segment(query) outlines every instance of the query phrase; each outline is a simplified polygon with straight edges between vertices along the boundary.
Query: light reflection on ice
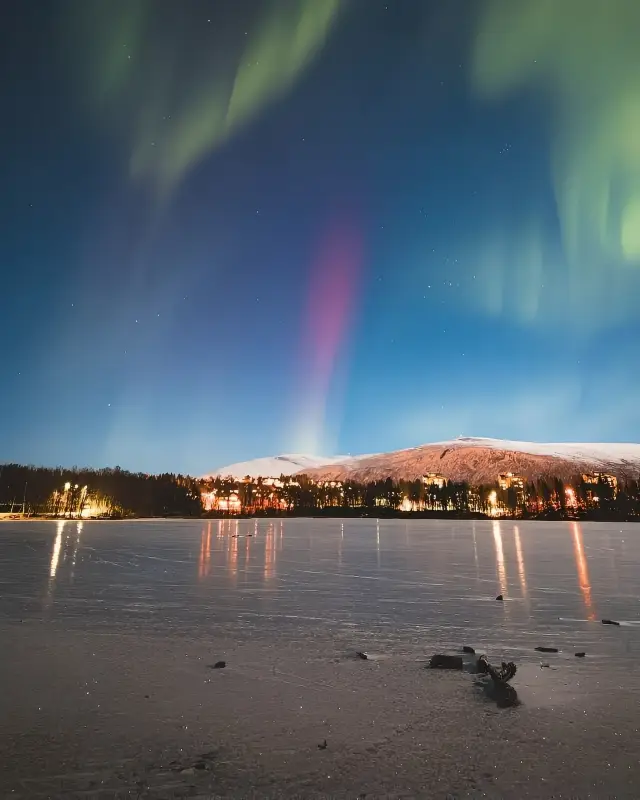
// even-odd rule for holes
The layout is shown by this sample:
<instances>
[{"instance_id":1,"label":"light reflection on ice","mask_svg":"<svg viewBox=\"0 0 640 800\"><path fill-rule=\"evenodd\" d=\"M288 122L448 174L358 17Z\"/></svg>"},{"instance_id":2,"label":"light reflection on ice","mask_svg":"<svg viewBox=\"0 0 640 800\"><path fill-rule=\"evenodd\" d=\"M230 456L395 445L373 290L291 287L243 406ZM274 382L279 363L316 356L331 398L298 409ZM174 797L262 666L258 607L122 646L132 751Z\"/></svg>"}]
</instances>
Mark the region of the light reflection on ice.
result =
<instances>
[{"instance_id":1,"label":"light reflection on ice","mask_svg":"<svg viewBox=\"0 0 640 800\"><path fill-rule=\"evenodd\" d=\"M232 533L230 532L229 540L228 561L228 570L234 581L237 577L238 547L237 521L236 520L235 529Z\"/></svg>"},{"instance_id":2,"label":"light reflection on ice","mask_svg":"<svg viewBox=\"0 0 640 800\"><path fill-rule=\"evenodd\" d=\"M265 540L264 577L265 582L270 581L275 575L276 557L275 540L274 523L268 522Z\"/></svg>"},{"instance_id":3,"label":"light reflection on ice","mask_svg":"<svg viewBox=\"0 0 640 800\"><path fill-rule=\"evenodd\" d=\"M376 648L425 646L426 640L443 647L458 647L463 643L516 648L514 655L531 652L542 635L554 635L564 648L599 652L604 657L640 649L639 627L625 624L637 618L637 572L640 561L640 540L633 525L515 522L507 520L469 521L343 519L339 520L228 520L118 523L77 521L3 523L2 534L8 558L0 559L0 617L17 620L31 615L90 617L92 625L135 625L143 619L146 626L194 631L211 622L233 638L240 618L248 621L250 635L314 635L310 620L326 620L337 638L358 636L376 642ZM600 625L599 616L622 621L621 629ZM509 600L503 604L493 601L500 591Z\"/></svg>"},{"instance_id":4,"label":"light reflection on ice","mask_svg":"<svg viewBox=\"0 0 640 800\"><path fill-rule=\"evenodd\" d=\"M74 544L72 558L72 564L74 568L76 564L76 561L84 524L81 520L76 523L76 538Z\"/></svg>"},{"instance_id":5,"label":"light reflection on ice","mask_svg":"<svg viewBox=\"0 0 640 800\"><path fill-rule=\"evenodd\" d=\"M472 522L472 532L474 555L474 561L475 565L476 577L479 582L480 576L479 564L478 551L476 531L476 522L474 519Z\"/></svg>"},{"instance_id":6,"label":"light reflection on ice","mask_svg":"<svg viewBox=\"0 0 640 800\"><path fill-rule=\"evenodd\" d=\"M527 598L527 585L525 568L521 542L519 529L516 524L514 527L514 538L515 542L518 573L523 598Z\"/></svg>"},{"instance_id":7,"label":"light reflection on ice","mask_svg":"<svg viewBox=\"0 0 640 800\"><path fill-rule=\"evenodd\" d=\"M199 579L202 580L208 577L210 573L211 545L211 523L210 521L202 531L201 536L201 542L199 563L198 572Z\"/></svg>"},{"instance_id":8,"label":"light reflection on ice","mask_svg":"<svg viewBox=\"0 0 640 800\"><path fill-rule=\"evenodd\" d=\"M61 520L57 522L56 536L54 542L50 564L50 578L55 579L59 563L62 543L62 537L65 525L65 521Z\"/></svg>"},{"instance_id":9,"label":"light reflection on ice","mask_svg":"<svg viewBox=\"0 0 640 800\"><path fill-rule=\"evenodd\" d=\"M591 590L587 560L584 549L584 544L582 531L579 522L572 522L571 526L573 537L574 553L576 564L578 580L587 614L588 620L595 620L596 616L592 601Z\"/></svg>"},{"instance_id":10,"label":"light reflection on ice","mask_svg":"<svg viewBox=\"0 0 640 800\"><path fill-rule=\"evenodd\" d=\"M506 594L508 586L502 536L500 521L493 521L492 526L496 558L496 572L500 589L502 594Z\"/></svg>"}]
</instances>

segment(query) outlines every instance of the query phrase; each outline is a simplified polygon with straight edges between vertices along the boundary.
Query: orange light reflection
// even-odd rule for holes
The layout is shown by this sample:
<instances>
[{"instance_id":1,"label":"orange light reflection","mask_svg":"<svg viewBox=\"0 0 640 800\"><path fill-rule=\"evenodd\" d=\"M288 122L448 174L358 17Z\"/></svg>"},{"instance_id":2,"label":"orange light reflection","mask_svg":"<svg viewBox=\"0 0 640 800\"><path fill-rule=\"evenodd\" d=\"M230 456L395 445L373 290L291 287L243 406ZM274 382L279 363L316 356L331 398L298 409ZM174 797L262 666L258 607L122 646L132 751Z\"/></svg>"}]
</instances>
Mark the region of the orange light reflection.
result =
<instances>
[{"instance_id":1,"label":"orange light reflection","mask_svg":"<svg viewBox=\"0 0 640 800\"><path fill-rule=\"evenodd\" d=\"M229 529L228 548L228 572L233 577L237 577L238 551L238 524L236 520L235 529L233 535Z\"/></svg>"},{"instance_id":2,"label":"orange light reflection","mask_svg":"<svg viewBox=\"0 0 640 800\"><path fill-rule=\"evenodd\" d=\"M527 585L525 568L521 542L519 530L516 525L514 528L514 537L515 541L516 555L519 579L523 596L525 599L527 596Z\"/></svg>"},{"instance_id":3,"label":"orange light reflection","mask_svg":"<svg viewBox=\"0 0 640 800\"><path fill-rule=\"evenodd\" d=\"M500 522L492 522L494 542L496 553L496 564L497 576L501 591L502 594L506 594L507 588L507 576L504 555L502 535L500 526Z\"/></svg>"},{"instance_id":4,"label":"orange light reflection","mask_svg":"<svg viewBox=\"0 0 640 800\"><path fill-rule=\"evenodd\" d=\"M201 534L201 547L198 568L198 575L200 580L202 580L210 575L211 538L211 524L209 521L206 532L204 528Z\"/></svg>"},{"instance_id":5,"label":"orange light reflection","mask_svg":"<svg viewBox=\"0 0 640 800\"><path fill-rule=\"evenodd\" d=\"M272 579L275 573L276 547L274 524L270 522L267 527L265 542L264 573L264 577L265 581Z\"/></svg>"},{"instance_id":6,"label":"orange light reflection","mask_svg":"<svg viewBox=\"0 0 640 800\"><path fill-rule=\"evenodd\" d=\"M596 616L592 601L590 581L588 569L588 565L584 549L583 533L578 522L571 523L573 536L574 554L577 569L578 581L587 613L588 620L594 620Z\"/></svg>"}]
</instances>

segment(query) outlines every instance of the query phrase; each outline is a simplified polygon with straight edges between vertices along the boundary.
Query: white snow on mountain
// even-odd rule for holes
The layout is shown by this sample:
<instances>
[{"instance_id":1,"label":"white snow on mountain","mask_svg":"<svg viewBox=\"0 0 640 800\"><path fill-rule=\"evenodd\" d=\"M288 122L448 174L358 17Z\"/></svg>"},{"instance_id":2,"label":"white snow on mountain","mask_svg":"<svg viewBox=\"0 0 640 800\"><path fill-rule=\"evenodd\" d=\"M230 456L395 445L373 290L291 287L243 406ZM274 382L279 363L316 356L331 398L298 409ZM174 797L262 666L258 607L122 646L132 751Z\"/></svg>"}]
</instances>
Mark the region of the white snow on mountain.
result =
<instances>
[{"instance_id":1,"label":"white snow on mountain","mask_svg":"<svg viewBox=\"0 0 640 800\"><path fill-rule=\"evenodd\" d=\"M276 477L329 467L344 467L350 473L374 467L380 473L389 458L390 474L397 472L405 456L412 460L425 457L432 451L454 451L460 448L478 448L526 454L534 456L552 457L583 464L590 463L596 468L599 464L603 469L630 466L640 469L640 444L630 443L540 443L473 437L460 437L453 440L431 443L392 452L353 456L319 457L301 454L291 454L256 459L219 468L205 477L232 477L238 479L246 477Z\"/></svg>"},{"instance_id":2,"label":"white snow on mountain","mask_svg":"<svg viewBox=\"0 0 640 800\"><path fill-rule=\"evenodd\" d=\"M640 461L640 444L632 443L540 443L473 437L459 437L450 441L434 443L434 446L451 447L482 447L500 450L526 453L532 455L549 456L580 461L600 461L608 463L623 463L627 461Z\"/></svg>"},{"instance_id":3,"label":"white snow on mountain","mask_svg":"<svg viewBox=\"0 0 640 800\"><path fill-rule=\"evenodd\" d=\"M259 458L244 462L240 462L219 468L203 477L231 477L237 479L241 479L247 476L254 478L261 477L277 478L281 475L292 475L308 469L314 469L340 463L341 464L352 460L350 456L320 457L302 454L287 454L278 456Z\"/></svg>"}]
</instances>

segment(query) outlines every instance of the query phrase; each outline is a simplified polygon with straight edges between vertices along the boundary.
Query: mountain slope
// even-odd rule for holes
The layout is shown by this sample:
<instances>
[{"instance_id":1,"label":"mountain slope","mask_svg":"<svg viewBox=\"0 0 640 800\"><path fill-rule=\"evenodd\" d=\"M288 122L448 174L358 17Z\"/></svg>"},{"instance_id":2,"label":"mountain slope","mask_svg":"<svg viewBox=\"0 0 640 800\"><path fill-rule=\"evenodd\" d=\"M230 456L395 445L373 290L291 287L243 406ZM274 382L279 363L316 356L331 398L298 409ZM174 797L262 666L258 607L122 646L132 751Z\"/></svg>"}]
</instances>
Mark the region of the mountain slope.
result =
<instances>
[{"instance_id":1,"label":"mountain slope","mask_svg":"<svg viewBox=\"0 0 640 800\"><path fill-rule=\"evenodd\" d=\"M454 440L424 445L409 449L359 458L303 471L316 480L351 480L362 482L392 478L414 480L428 473L437 473L452 481L466 481L475 485L494 482L500 473L511 472L531 480L555 478L570 479L583 472L607 472L621 478L640 479L640 444L628 444L534 443L475 438L460 438Z\"/></svg>"},{"instance_id":2,"label":"mountain slope","mask_svg":"<svg viewBox=\"0 0 640 800\"><path fill-rule=\"evenodd\" d=\"M311 470L338 463L348 463L349 456L322 457L300 454L290 454L261 458L237 463L222 467L203 477L231 477L237 479L241 479L247 476L254 478L261 477L269 477L276 478L282 475L290 475Z\"/></svg>"}]
</instances>

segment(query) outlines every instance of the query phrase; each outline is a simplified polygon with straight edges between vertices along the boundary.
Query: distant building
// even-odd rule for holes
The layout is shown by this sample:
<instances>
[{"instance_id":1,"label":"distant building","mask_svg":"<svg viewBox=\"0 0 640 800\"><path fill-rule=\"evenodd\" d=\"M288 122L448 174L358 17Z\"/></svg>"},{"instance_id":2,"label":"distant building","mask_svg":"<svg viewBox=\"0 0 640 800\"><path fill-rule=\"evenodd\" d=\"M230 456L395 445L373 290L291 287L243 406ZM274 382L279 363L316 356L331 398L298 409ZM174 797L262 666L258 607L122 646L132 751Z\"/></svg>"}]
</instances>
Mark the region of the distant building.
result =
<instances>
[{"instance_id":1,"label":"distant building","mask_svg":"<svg viewBox=\"0 0 640 800\"><path fill-rule=\"evenodd\" d=\"M617 495L618 491L618 481L615 475L604 473L591 473L589 474L583 474L582 477L584 483L595 487L597 485L602 483L610 487L612 490L614 499ZM593 496L593 491L589 490L589 496L592 496L595 501L597 498Z\"/></svg>"},{"instance_id":2,"label":"distant building","mask_svg":"<svg viewBox=\"0 0 640 800\"><path fill-rule=\"evenodd\" d=\"M482 511L482 504L480 494L478 491L472 488L469 488L468 493L468 497L469 509L475 512Z\"/></svg>"},{"instance_id":3,"label":"distant building","mask_svg":"<svg viewBox=\"0 0 640 800\"><path fill-rule=\"evenodd\" d=\"M608 485L613 489L617 489L618 483L616 476L604 473L592 473L590 474L583 474L582 478L585 483L598 484L596 483L602 482Z\"/></svg>"},{"instance_id":4,"label":"distant building","mask_svg":"<svg viewBox=\"0 0 640 800\"><path fill-rule=\"evenodd\" d=\"M241 501L236 491L228 495L221 495L214 490L210 492L203 492L201 495L203 505L206 511L213 511L215 510L231 512L239 512L241 509Z\"/></svg>"},{"instance_id":5,"label":"distant building","mask_svg":"<svg viewBox=\"0 0 640 800\"><path fill-rule=\"evenodd\" d=\"M499 487L502 492L507 492L507 497L501 497L502 503L506 502L507 506L510 506L512 501L509 498L509 493L515 493L515 501L518 506L524 505L526 501L526 479L522 476L510 472L499 474L497 482Z\"/></svg>"},{"instance_id":6,"label":"distant building","mask_svg":"<svg viewBox=\"0 0 640 800\"><path fill-rule=\"evenodd\" d=\"M438 473L428 473L422 477L422 481L425 486L435 486L439 488L443 488L446 483L446 478Z\"/></svg>"},{"instance_id":7,"label":"distant building","mask_svg":"<svg viewBox=\"0 0 640 800\"><path fill-rule=\"evenodd\" d=\"M498 474L498 484L501 489L506 490L510 488L513 488L519 491L523 491L526 483L525 478L510 472Z\"/></svg>"}]
</instances>

